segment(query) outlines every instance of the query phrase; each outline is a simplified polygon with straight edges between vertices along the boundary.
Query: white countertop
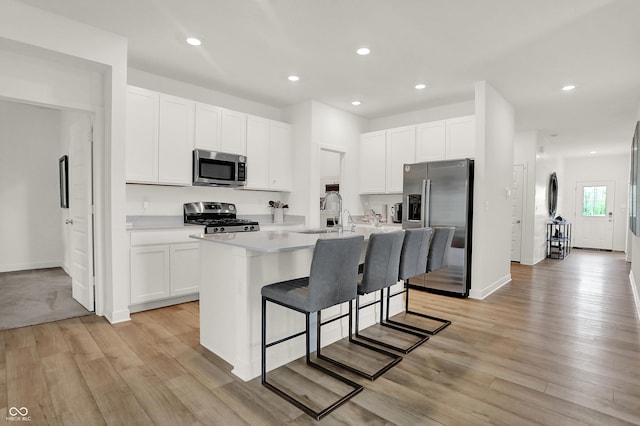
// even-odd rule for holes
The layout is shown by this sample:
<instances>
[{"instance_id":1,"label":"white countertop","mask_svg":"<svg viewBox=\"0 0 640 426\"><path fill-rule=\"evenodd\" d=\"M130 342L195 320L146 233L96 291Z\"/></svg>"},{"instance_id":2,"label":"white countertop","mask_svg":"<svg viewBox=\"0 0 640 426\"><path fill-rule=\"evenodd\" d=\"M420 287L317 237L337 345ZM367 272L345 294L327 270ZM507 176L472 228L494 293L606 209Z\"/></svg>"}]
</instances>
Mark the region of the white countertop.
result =
<instances>
[{"instance_id":1,"label":"white countertop","mask_svg":"<svg viewBox=\"0 0 640 426\"><path fill-rule=\"evenodd\" d=\"M191 238L238 247L260 252L273 253L296 250L314 247L316 242L319 238L326 239L342 238L357 235L363 235L366 241L372 233L379 232L390 232L400 230L400 228L383 226L379 228L371 227L357 227L355 232L346 231L342 233L335 232L325 233L303 233L292 231L279 231L245 232L236 233L216 234L207 234L191 235Z\"/></svg>"}]
</instances>

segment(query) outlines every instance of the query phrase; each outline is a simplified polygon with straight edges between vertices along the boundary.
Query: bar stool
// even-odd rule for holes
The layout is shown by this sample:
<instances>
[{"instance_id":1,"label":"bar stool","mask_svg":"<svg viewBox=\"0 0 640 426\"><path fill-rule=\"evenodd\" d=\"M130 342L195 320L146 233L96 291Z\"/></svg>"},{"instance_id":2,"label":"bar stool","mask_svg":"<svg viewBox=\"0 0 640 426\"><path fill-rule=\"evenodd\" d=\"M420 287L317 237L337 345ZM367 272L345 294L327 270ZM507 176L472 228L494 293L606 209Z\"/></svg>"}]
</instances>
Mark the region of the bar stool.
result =
<instances>
[{"instance_id":1,"label":"bar stool","mask_svg":"<svg viewBox=\"0 0 640 426\"><path fill-rule=\"evenodd\" d=\"M357 338L406 354L430 338L423 334L390 324L384 320L384 289L390 287L398 282L398 275L401 251L404 239L404 231L397 231L388 233L378 233L370 235L363 271L358 287L358 296L380 291L380 299L361 306L359 302L359 297L356 298L356 317L355 334ZM418 337L420 339L408 348L404 348L360 334L359 325L359 310L380 303L380 325L400 332ZM376 348L367 344L366 347Z\"/></svg>"},{"instance_id":2,"label":"bar stool","mask_svg":"<svg viewBox=\"0 0 640 426\"><path fill-rule=\"evenodd\" d=\"M316 419L320 419L346 402L362 390L362 386L310 360L310 313L318 312L318 351L320 347L320 310L349 301L349 306L356 295L357 270L363 243L363 235L336 239L318 239L314 250L309 277L290 280L268 285L262 288L262 353L261 380L263 385ZM290 394L267 381L266 364L266 353L268 348L306 333L306 364L350 386L353 390L329 406L318 412ZM305 331L268 343L266 341L266 301L306 314ZM351 309L349 309L349 323L351 324Z\"/></svg>"},{"instance_id":3,"label":"bar stool","mask_svg":"<svg viewBox=\"0 0 640 426\"><path fill-rule=\"evenodd\" d=\"M410 288L408 286L410 278L447 266L446 259L446 253L451 244L456 227L435 227L432 236L432 228L423 228L412 230L406 230L405 242L401 256L401 264L399 278L405 282L404 290L394 294L387 294L387 306L391 298L400 294L405 294L405 313L429 319L442 324L434 329L426 329L389 319L387 310L386 320L390 323L416 331L432 335L436 334L451 324L451 321L410 310L409 305Z\"/></svg>"}]
</instances>

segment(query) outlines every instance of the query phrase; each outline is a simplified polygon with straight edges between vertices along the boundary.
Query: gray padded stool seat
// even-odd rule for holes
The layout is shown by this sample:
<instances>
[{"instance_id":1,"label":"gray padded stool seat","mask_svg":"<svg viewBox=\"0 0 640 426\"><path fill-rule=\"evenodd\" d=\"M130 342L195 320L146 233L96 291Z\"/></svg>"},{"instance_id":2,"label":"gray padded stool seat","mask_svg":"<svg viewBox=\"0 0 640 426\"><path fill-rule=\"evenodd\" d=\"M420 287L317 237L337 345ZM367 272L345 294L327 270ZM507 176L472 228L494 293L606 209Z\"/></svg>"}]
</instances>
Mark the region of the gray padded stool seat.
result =
<instances>
[{"instance_id":1,"label":"gray padded stool seat","mask_svg":"<svg viewBox=\"0 0 640 426\"><path fill-rule=\"evenodd\" d=\"M442 323L440 326L434 329L426 329L404 323L398 321L390 320L387 315L387 322L419 332L433 335L450 325L451 321L409 310L409 298L410 294L409 279L416 276L424 274L427 269L428 259L431 258L431 251L430 247L436 242L437 249L444 252L447 246L447 240L450 247L451 241L449 234L453 237L453 231L456 228L437 228L432 239L432 228L420 228L418 229L406 230L405 239L401 255L399 275L399 279L405 281L405 286L404 290L392 295L388 294L387 303L389 303L389 298L401 294L405 294L405 313L425 318ZM440 265L444 264L445 253L438 255Z\"/></svg>"},{"instance_id":2,"label":"gray padded stool seat","mask_svg":"<svg viewBox=\"0 0 640 426\"><path fill-rule=\"evenodd\" d=\"M268 285L262 288L262 354L261 379L263 385L318 420L343 404L364 388L360 385L318 364L311 361L309 328L310 324L310 313L318 312L318 326L317 345L318 351L321 346L320 338L321 310L345 302L351 302L356 296L356 289L358 265L363 243L363 236L352 236L333 239L318 239L314 250L309 277L295 279ZM266 356L267 348L299 336L306 333L306 363L311 366L350 386L353 390L329 406L318 412L304 403L305 396L298 399L267 381ZM266 342L266 301L306 314L305 331L278 340L270 343ZM348 318L351 324L351 308Z\"/></svg>"},{"instance_id":3,"label":"gray padded stool seat","mask_svg":"<svg viewBox=\"0 0 640 426\"><path fill-rule=\"evenodd\" d=\"M359 279L358 290L358 295L364 295L375 292L380 291L380 299L360 307L359 298L356 298L356 337L369 342L401 352L408 353L407 348L402 348L383 341L366 336L360 334L359 324L360 326L359 310L380 303L380 325L407 334L411 334L417 337L422 341L427 340L427 336L398 327L388 323L384 319L384 290L397 283L401 252L405 231L396 231L396 232L372 234L369 241L362 275Z\"/></svg>"},{"instance_id":4,"label":"gray padded stool seat","mask_svg":"<svg viewBox=\"0 0 640 426\"><path fill-rule=\"evenodd\" d=\"M448 251L451 246L455 231L455 227L435 227L428 258L426 271L429 272L438 270L448 266L447 257Z\"/></svg>"}]
</instances>

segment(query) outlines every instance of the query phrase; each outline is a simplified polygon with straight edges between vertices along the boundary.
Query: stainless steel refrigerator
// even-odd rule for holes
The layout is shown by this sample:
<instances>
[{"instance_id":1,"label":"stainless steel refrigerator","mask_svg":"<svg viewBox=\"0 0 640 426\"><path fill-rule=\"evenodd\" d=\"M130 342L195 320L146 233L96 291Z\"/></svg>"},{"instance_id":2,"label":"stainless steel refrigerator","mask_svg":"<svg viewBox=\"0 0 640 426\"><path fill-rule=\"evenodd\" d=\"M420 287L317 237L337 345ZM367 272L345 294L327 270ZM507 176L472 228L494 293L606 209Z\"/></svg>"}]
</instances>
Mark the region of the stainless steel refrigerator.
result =
<instances>
[{"instance_id":1,"label":"stainless steel refrigerator","mask_svg":"<svg viewBox=\"0 0 640 426\"><path fill-rule=\"evenodd\" d=\"M427 227L435 228L440 227L449 228L454 227L452 241L443 245L444 249L440 250L443 261L437 266L423 275L413 278L409 282L410 287L452 296L467 297L469 293L471 273L471 251L474 161L469 159L409 164L404 164L402 224L404 229ZM434 251L432 255L439 254Z\"/></svg>"}]
</instances>

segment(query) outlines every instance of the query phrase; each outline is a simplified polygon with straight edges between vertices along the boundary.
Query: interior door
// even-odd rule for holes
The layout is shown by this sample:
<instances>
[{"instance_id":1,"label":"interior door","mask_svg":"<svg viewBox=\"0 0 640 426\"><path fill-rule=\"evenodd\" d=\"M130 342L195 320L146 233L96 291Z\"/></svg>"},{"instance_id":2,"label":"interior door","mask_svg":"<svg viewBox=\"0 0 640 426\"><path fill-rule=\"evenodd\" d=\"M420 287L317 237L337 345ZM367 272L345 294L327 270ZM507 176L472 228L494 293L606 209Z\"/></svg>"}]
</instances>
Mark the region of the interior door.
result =
<instances>
[{"instance_id":1,"label":"interior door","mask_svg":"<svg viewBox=\"0 0 640 426\"><path fill-rule=\"evenodd\" d=\"M524 178L524 165L513 165L513 177L511 193L512 209L512 226L511 233L512 237L511 250L511 261L517 262L521 261L522 220L523 214L523 200Z\"/></svg>"},{"instance_id":2,"label":"interior door","mask_svg":"<svg viewBox=\"0 0 640 426\"><path fill-rule=\"evenodd\" d=\"M594 182L576 182L576 194L573 236L573 246L577 247L609 250L613 249L613 208L615 204L615 181L596 181Z\"/></svg>"},{"instance_id":3,"label":"interior door","mask_svg":"<svg viewBox=\"0 0 640 426\"><path fill-rule=\"evenodd\" d=\"M72 226L71 237L71 249L72 297L90 311L94 311L93 236L93 216L92 207L93 203L92 182L92 153L93 141L91 117L87 115L79 117L71 127L71 132L69 162L69 199L70 218L66 222Z\"/></svg>"}]
</instances>

